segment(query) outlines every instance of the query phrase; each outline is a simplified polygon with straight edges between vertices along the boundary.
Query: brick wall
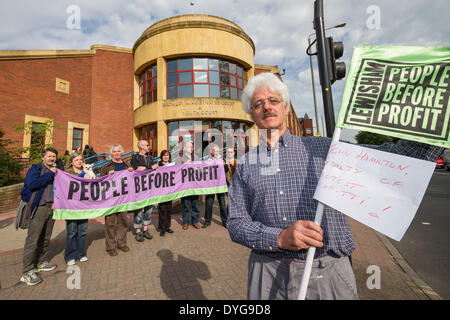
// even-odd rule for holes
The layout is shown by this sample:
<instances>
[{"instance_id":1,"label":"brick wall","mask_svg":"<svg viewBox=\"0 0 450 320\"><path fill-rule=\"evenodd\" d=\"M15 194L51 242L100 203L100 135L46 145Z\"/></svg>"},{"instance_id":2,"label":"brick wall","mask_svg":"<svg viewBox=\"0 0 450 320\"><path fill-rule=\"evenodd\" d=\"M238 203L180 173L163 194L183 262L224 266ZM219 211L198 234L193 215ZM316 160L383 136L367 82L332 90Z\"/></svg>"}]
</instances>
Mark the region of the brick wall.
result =
<instances>
[{"instance_id":1,"label":"brick wall","mask_svg":"<svg viewBox=\"0 0 450 320\"><path fill-rule=\"evenodd\" d=\"M101 50L97 50L93 60L92 85L91 119L90 126L90 143L94 148L97 153L109 152L110 145L118 143L121 144L126 152L133 151L133 130L134 126L133 105L133 83L134 79L133 66L133 58L132 54L107 51Z\"/></svg>"},{"instance_id":2,"label":"brick wall","mask_svg":"<svg viewBox=\"0 0 450 320\"><path fill-rule=\"evenodd\" d=\"M0 187L0 213L7 212L13 210L17 208L20 202L20 193L22 189L23 185L23 183L19 183L21 184L9 185L11 186Z\"/></svg>"},{"instance_id":3,"label":"brick wall","mask_svg":"<svg viewBox=\"0 0 450 320\"><path fill-rule=\"evenodd\" d=\"M91 104L92 57L79 57L73 58L30 59L0 60L0 125L5 132L5 138L13 140L16 146L23 147L23 134L14 131L13 125L23 126L25 122L25 114L54 119L54 126L62 126L66 129L55 129L53 135L54 139L53 143L62 156L67 147L67 129L68 121L89 123ZM70 94L55 91L56 77L70 82Z\"/></svg>"}]
</instances>

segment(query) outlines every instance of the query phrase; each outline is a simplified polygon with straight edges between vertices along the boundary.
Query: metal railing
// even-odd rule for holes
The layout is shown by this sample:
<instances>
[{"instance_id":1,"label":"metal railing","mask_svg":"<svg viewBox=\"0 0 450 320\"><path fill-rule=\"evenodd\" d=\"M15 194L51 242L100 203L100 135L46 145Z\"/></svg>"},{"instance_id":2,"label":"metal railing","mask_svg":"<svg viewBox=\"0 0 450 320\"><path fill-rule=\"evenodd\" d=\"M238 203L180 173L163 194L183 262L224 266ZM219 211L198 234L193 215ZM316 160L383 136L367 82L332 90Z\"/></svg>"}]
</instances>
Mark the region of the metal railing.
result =
<instances>
[{"instance_id":1,"label":"metal railing","mask_svg":"<svg viewBox=\"0 0 450 320\"><path fill-rule=\"evenodd\" d=\"M85 162L93 164L93 168L98 177L101 167L105 165L111 161L110 154L108 153L102 153L91 157L85 158ZM23 166L21 174L25 175L28 169L31 165L29 158L15 158L16 161ZM172 162L175 162L179 157L179 152L183 150L181 149L170 150L171 158ZM131 159L132 156L139 152L132 151L122 155L121 159L127 160ZM158 162L161 158L158 156L153 159L154 163ZM200 160L204 160L208 158L209 154L200 158ZM221 155L226 148L221 148L220 153Z\"/></svg>"},{"instance_id":2,"label":"metal railing","mask_svg":"<svg viewBox=\"0 0 450 320\"><path fill-rule=\"evenodd\" d=\"M85 162L87 163L91 163L95 164L96 162L109 159L110 157L109 153L102 153L89 157L85 158Z\"/></svg>"}]
</instances>

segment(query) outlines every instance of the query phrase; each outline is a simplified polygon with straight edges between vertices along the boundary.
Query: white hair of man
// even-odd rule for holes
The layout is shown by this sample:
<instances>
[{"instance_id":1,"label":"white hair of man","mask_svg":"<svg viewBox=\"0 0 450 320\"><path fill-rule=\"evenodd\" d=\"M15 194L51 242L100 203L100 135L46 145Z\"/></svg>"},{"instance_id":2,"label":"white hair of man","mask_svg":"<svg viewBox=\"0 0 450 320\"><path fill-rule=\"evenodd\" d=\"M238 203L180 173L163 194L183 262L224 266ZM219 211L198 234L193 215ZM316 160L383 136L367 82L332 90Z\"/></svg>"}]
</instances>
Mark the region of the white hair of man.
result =
<instances>
[{"instance_id":1,"label":"white hair of man","mask_svg":"<svg viewBox=\"0 0 450 320\"><path fill-rule=\"evenodd\" d=\"M142 149L142 145L145 143L147 143L147 141L145 140L139 140L137 145L138 149Z\"/></svg>"},{"instance_id":2,"label":"white hair of man","mask_svg":"<svg viewBox=\"0 0 450 320\"><path fill-rule=\"evenodd\" d=\"M248 82L244 90L241 98L244 112L250 114L252 110L252 99L255 92L261 89L266 89L270 91L275 94L279 94L282 100L284 105L288 107L288 113L290 109L290 97L288 88L275 74L268 72L264 72L266 73L261 73L251 78Z\"/></svg>"},{"instance_id":3,"label":"white hair of man","mask_svg":"<svg viewBox=\"0 0 450 320\"><path fill-rule=\"evenodd\" d=\"M113 152L113 149L119 148L122 154L123 152L124 154L124 150L123 147L119 144L115 144L111 146L110 150L110 154L114 153Z\"/></svg>"}]
</instances>

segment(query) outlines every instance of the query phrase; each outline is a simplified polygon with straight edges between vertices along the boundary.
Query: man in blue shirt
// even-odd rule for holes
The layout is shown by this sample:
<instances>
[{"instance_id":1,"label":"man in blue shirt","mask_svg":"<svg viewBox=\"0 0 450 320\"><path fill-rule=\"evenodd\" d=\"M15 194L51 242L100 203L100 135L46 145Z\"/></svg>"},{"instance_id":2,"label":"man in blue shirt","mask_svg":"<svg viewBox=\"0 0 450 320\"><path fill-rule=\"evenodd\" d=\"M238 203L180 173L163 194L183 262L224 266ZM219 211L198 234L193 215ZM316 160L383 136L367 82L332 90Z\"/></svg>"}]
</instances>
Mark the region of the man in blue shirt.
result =
<instances>
[{"instance_id":1,"label":"man in blue shirt","mask_svg":"<svg viewBox=\"0 0 450 320\"><path fill-rule=\"evenodd\" d=\"M242 97L244 111L248 113L260 130L260 144L240 159L229 192L229 213L227 226L232 240L253 249L249 258L248 283L248 299L297 299L308 247L313 246L317 247L306 298L311 299L358 299L355 277L348 258L355 248L354 239L345 215L329 207L325 207L321 227L314 223L317 202L313 196L325 163L331 139L322 137L303 137L293 136L287 128L287 120L290 102L288 88L272 73L262 73L249 80ZM384 144L376 149L433 161L437 158L441 148L401 140L396 144Z\"/></svg>"}]
</instances>

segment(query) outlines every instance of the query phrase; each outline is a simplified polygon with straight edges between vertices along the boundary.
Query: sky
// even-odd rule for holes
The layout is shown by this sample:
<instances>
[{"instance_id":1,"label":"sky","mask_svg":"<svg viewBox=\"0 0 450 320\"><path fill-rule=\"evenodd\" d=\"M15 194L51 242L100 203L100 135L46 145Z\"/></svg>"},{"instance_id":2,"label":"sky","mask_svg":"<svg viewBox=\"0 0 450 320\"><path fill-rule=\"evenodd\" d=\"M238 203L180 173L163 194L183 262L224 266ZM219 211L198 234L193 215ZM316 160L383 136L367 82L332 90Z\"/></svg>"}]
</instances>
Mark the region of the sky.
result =
<instances>
[{"instance_id":1,"label":"sky","mask_svg":"<svg viewBox=\"0 0 450 320\"><path fill-rule=\"evenodd\" d=\"M281 1L265 0L129 0L53 0L34 1L16 0L0 2L0 50L48 50L67 49L88 50L94 44L100 44L132 48L135 42L146 28L158 21L172 16L186 14L208 14L223 17L239 25L253 40L256 48L255 64L278 65L281 73L285 69L283 80L288 86L295 111L299 118L306 114L313 119L315 133L316 126L309 57L306 53L309 35L314 32L313 28L314 0L285 0ZM376 45L439 46L449 46L450 32L448 21L450 14L450 0L324 0L324 20L326 35L344 43L344 54L340 61L350 64L353 47L361 44ZM323 132L323 109L316 57L312 57L315 75L319 131ZM333 99L336 119L339 111L340 103L346 79L335 82L332 87ZM341 140L353 141L354 130L343 130ZM331 27L346 22L344 28Z\"/></svg>"}]
</instances>

